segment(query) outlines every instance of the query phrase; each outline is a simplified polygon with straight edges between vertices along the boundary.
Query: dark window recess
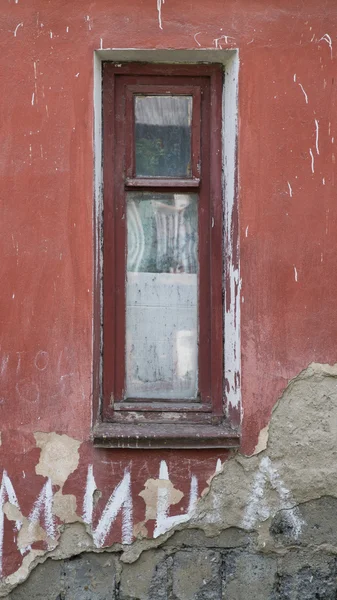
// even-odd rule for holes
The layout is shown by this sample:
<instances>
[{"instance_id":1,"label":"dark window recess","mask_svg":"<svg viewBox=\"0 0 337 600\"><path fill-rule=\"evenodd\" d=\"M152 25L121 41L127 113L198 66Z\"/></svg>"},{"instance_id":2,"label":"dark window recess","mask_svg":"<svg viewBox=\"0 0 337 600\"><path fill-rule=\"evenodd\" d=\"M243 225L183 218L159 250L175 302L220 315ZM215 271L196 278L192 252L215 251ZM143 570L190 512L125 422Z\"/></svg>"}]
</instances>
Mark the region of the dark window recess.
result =
<instances>
[{"instance_id":1,"label":"dark window recess","mask_svg":"<svg viewBox=\"0 0 337 600\"><path fill-rule=\"evenodd\" d=\"M97 350L97 383L95 392L98 415L94 430L94 443L113 447L152 448L170 447L185 448L238 446L239 433L232 428L226 413L226 400L224 391L222 275L223 271L221 159L222 73L220 66L117 65L103 63L103 164L104 186L103 261L103 329L102 370Z\"/></svg>"}]
</instances>

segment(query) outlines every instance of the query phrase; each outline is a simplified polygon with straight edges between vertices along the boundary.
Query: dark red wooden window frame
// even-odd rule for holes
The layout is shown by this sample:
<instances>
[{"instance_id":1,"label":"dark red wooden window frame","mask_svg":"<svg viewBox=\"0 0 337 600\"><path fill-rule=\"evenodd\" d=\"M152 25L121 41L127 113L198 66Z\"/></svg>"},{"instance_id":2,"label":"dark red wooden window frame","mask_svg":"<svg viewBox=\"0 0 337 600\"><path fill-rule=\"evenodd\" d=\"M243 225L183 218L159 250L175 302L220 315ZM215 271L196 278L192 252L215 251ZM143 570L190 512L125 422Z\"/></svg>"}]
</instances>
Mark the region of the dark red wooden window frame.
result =
<instances>
[{"instance_id":1,"label":"dark red wooden window frame","mask_svg":"<svg viewBox=\"0 0 337 600\"><path fill-rule=\"evenodd\" d=\"M103 89L103 210L103 342L101 355L102 376L98 377L95 394L99 397L97 418L94 430L95 444L115 447L151 448L168 447L188 448L211 447L232 447L238 445L239 436L226 417L224 385L223 330L223 259L222 154L221 144L223 71L220 65L156 65L103 63L102 81ZM124 394L125 376L125 292L126 270L126 192L136 189L142 191L184 191L198 194L199 276L199 397L196 401L127 399ZM133 98L135 94L172 95L193 95L191 149L191 176L184 178L140 178L135 175Z\"/></svg>"}]
</instances>

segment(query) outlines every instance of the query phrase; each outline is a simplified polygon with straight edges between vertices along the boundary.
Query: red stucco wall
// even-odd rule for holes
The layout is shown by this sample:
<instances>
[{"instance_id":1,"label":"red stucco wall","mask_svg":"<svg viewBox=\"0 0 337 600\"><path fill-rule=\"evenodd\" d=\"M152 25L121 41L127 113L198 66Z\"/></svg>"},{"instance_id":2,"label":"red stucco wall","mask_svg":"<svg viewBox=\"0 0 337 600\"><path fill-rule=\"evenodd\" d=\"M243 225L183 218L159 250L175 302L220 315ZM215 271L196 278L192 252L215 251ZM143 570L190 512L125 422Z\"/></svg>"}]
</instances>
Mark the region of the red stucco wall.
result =
<instances>
[{"instance_id":1,"label":"red stucco wall","mask_svg":"<svg viewBox=\"0 0 337 600\"><path fill-rule=\"evenodd\" d=\"M0 466L7 470L23 514L28 515L47 478L35 471L41 453L33 434L37 432L56 432L79 440L79 464L66 480L62 493L76 495L78 515L82 512L88 464L93 464L96 483L103 494L95 510L96 523L110 494L121 480L125 469L130 469L135 524L144 521L145 503L139 495L148 479L158 477L160 460L166 460L174 487L184 491L184 498L172 508L172 515L187 510L191 474L198 476L199 494L214 471L217 459L225 460L226 452L211 451L139 452L94 449L90 443L92 371L93 259L93 51L102 48L218 48L238 47L240 55L239 98L239 204L242 293L241 316L243 429L242 448L245 453L253 452L260 431L269 421L271 410L287 383L312 361L335 363L336 337L335 299L337 293L335 236L337 209L335 185L337 129L336 100L337 6L334 0L318 1L281 0L272 2L244 0L166 1L161 10L162 30L159 26L156 0L144 0L88 2L1 0L1 93L0 102L1 136L1 318ZM4 575L16 571L22 560L12 533L13 523L5 518ZM105 543L121 540L121 519L118 515ZM151 520L146 526L150 536L154 527ZM46 547L38 541L33 548Z\"/></svg>"}]
</instances>

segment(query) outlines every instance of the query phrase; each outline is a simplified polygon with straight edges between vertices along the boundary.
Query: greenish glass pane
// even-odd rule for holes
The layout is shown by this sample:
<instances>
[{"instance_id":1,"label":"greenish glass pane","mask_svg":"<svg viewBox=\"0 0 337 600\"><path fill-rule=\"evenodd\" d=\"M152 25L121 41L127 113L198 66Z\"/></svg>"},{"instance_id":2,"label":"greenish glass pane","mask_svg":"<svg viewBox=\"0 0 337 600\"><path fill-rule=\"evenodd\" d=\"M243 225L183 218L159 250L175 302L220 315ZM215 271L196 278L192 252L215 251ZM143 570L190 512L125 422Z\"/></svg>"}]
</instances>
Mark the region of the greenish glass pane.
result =
<instances>
[{"instance_id":1,"label":"greenish glass pane","mask_svg":"<svg viewBox=\"0 0 337 600\"><path fill-rule=\"evenodd\" d=\"M147 96L135 95L135 112L136 176L141 177L191 177L191 132L192 96Z\"/></svg>"}]
</instances>

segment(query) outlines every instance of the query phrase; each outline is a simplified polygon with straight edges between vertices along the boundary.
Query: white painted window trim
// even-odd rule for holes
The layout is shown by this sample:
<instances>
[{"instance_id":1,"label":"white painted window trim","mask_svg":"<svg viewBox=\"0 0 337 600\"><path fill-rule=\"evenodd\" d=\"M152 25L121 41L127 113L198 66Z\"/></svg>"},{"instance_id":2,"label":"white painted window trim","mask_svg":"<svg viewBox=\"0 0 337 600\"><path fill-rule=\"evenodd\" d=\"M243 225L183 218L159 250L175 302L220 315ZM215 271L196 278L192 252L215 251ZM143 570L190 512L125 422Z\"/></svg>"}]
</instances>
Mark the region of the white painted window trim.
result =
<instances>
[{"instance_id":1,"label":"white painted window trim","mask_svg":"<svg viewBox=\"0 0 337 600\"><path fill-rule=\"evenodd\" d=\"M223 158L222 163L223 177L225 266L229 280L229 286L224 286L225 301L224 306L224 352L226 391L228 409L241 407L241 354L240 335L241 283L239 262L235 265L233 259L239 248L234 248L232 236L234 215L233 211L238 191L237 143L238 135L238 99L239 57L237 49L225 50L216 49L208 50L174 50L104 49L100 48L94 52L94 183L96 246L95 251L96 259L94 285L101 285L102 262L101 237L103 206L102 190L103 186L102 161L102 61L110 61L117 63L134 62L179 64L217 63L223 65L225 75L224 80L222 120ZM230 307L227 312L226 305Z\"/></svg>"}]
</instances>

